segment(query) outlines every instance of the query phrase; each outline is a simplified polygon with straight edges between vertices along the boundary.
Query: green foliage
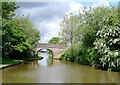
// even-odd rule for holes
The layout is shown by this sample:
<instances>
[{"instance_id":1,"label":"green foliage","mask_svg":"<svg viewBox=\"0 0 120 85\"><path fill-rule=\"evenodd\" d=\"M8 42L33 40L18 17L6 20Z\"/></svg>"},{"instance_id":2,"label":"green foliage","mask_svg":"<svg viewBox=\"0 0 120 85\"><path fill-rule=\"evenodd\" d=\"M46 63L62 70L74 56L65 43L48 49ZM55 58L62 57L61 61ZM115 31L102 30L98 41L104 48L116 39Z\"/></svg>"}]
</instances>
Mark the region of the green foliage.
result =
<instances>
[{"instance_id":1,"label":"green foliage","mask_svg":"<svg viewBox=\"0 0 120 85\"><path fill-rule=\"evenodd\" d=\"M88 64L100 68L111 71L109 70L119 71L120 69L120 58L119 54L120 50L120 31L118 21L118 8L117 6L113 6L109 7L101 6L103 7L99 7L92 9L91 7L89 10L83 9L84 13L79 13L79 15L73 15L72 13L72 16L67 15L67 17L64 17L63 21L60 23L62 24L61 27L62 27L61 32L62 40L67 43L72 42L71 45L66 51L60 58L61 59L71 60L76 62L84 64ZM79 46L79 49L76 45L76 43L81 43L83 44ZM71 22L73 23L75 24L71 24ZM69 35L67 33L68 31ZM72 35L69 34L72 33ZM78 38L75 37L77 36ZM77 18L74 18L75 17ZM66 29L63 29L64 28ZM75 42L76 41L78 42Z\"/></svg>"},{"instance_id":2,"label":"green foliage","mask_svg":"<svg viewBox=\"0 0 120 85\"><path fill-rule=\"evenodd\" d=\"M67 48L67 49L63 55L61 55L60 59L63 59L73 61L75 60L76 56L78 56L80 52L80 48L79 50L80 46L80 44L72 44L71 47Z\"/></svg>"},{"instance_id":3,"label":"green foliage","mask_svg":"<svg viewBox=\"0 0 120 85\"><path fill-rule=\"evenodd\" d=\"M79 37L79 33L77 36L76 30L77 30L76 26L78 22L77 20L79 20L77 18L79 17L75 16L71 13L69 14L64 16L62 21L60 25L61 27L61 32L59 32L59 35L62 36L61 41L63 41L65 45L76 43L77 43Z\"/></svg>"},{"instance_id":4,"label":"green foliage","mask_svg":"<svg viewBox=\"0 0 120 85\"><path fill-rule=\"evenodd\" d=\"M52 51L48 49L48 51L47 49L48 54L53 55L53 52Z\"/></svg>"},{"instance_id":5,"label":"green foliage","mask_svg":"<svg viewBox=\"0 0 120 85\"><path fill-rule=\"evenodd\" d=\"M83 24L82 24L78 27L77 31L78 30L77 32L82 36L80 40L80 42L82 42L85 47L89 47L94 45L93 44L95 39L95 31L91 25Z\"/></svg>"},{"instance_id":6,"label":"green foliage","mask_svg":"<svg viewBox=\"0 0 120 85\"><path fill-rule=\"evenodd\" d=\"M24 30L20 27L18 26L19 22L18 23L17 19L13 19L11 20L3 20L2 25L3 23L2 28L2 39L3 43L2 41L3 48L3 52L5 52L2 54L8 54L12 52L12 50L20 50L18 51L22 52L27 49L28 46L29 48L29 45L25 39L25 35L23 33Z\"/></svg>"},{"instance_id":7,"label":"green foliage","mask_svg":"<svg viewBox=\"0 0 120 85\"><path fill-rule=\"evenodd\" d=\"M79 45L73 45L72 43L72 46L66 50L64 54L60 56L60 58L58 59L63 60L67 60L72 61L83 64L91 65L95 66L99 64L100 64L100 62L99 58L101 58L101 57L98 52L94 47L88 47L90 48Z\"/></svg>"},{"instance_id":8,"label":"green foliage","mask_svg":"<svg viewBox=\"0 0 120 85\"><path fill-rule=\"evenodd\" d=\"M98 50L97 50L93 47L90 52L89 54L90 58L89 56L88 61L91 63L89 64L95 66L99 64L100 64L100 60L98 60L102 57L101 56L98 52Z\"/></svg>"},{"instance_id":9,"label":"green foliage","mask_svg":"<svg viewBox=\"0 0 120 85\"><path fill-rule=\"evenodd\" d=\"M97 34L98 37L95 42L94 45L95 43L95 48L98 50L101 55L103 55L100 59L103 67L107 67L108 69L115 68L117 69L118 67L120 70L120 60L119 62L120 58L118 55L120 50L119 46L120 48L120 32L117 27L117 25L115 26L109 26L104 29L103 28L100 32L99 30Z\"/></svg>"},{"instance_id":10,"label":"green foliage","mask_svg":"<svg viewBox=\"0 0 120 85\"><path fill-rule=\"evenodd\" d=\"M92 65L92 61L93 62L95 61L93 60L95 56L93 54L93 49L82 46L81 45L80 55L76 57L75 62L83 64L87 64L90 65L88 64Z\"/></svg>"},{"instance_id":11,"label":"green foliage","mask_svg":"<svg viewBox=\"0 0 120 85\"><path fill-rule=\"evenodd\" d=\"M16 6L15 2L3 2L2 5L2 15L3 13L2 20L2 47L3 45L2 53L3 57L12 57L12 59L14 54L16 58L17 56L15 55L20 55L24 57L25 56L30 53L30 50L34 50L35 47L37 42L38 42L39 39L40 41L39 31L37 31L37 28L35 28L33 23L27 18L29 17L25 17L21 16L23 17L18 16L13 18L13 16L16 14L12 13L20 6Z\"/></svg>"},{"instance_id":12,"label":"green foliage","mask_svg":"<svg viewBox=\"0 0 120 85\"><path fill-rule=\"evenodd\" d=\"M109 9L106 10L109 10L109 13L107 13L107 16L105 16L103 21L102 22L103 24L99 26L102 28L102 29L98 31L96 35L97 37L95 43L94 41L95 47L102 56L100 59L100 61L103 67L104 68L108 70L118 70L116 69L120 70L120 56L119 58L118 53L120 50L120 31L118 23L118 13L115 13L119 10L118 9L117 7L113 7Z\"/></svg>"},{"instance_id":13,"label":"green foliage","mask_svg":"<svg viewBox=\"0 0 120 85\"><path fill-rule=\"evenodd\" d=\"M2 48L2 28L1 30L2 26L2 3L0 1L0 45Z\"/></svg>"},{"instance_id":14,"label":"green foliage","mask_svg":"<svg viewBox=\"0 0 120 85\"><path fill-rule=\"evenodd\" d=\"M28 61L33 60L40 60L44 58L40 57L37 57L33 56L35 57L24 57L17 59L5 58L3 57L2 59L0 56L0 61L2 61L2 65L0 62L0 66L3 65L12 64L18 62Z\"/></svg>"},{"instance_id":15,"label":"green foliage","mask_svg":"<svg viewBox=\"0 0 120 85\"><path fill-rule=\"evenodd\" d=\"M23 33L25 36L27 40L30 45L30 49L35 50L36 45L36 41L37 43L39 39L40 41L40 33L37 29L37 27L36 29L33 23L33 21L32 23L29 19L29 17L22 17L18 16L20 17L16 17L19 22L19 27L22 27L24 29Z\"/></svg>"},{"instance_id":16,"label":"green foliage","mask_svg":"<svg viewBox=\"0 0 120 85\"><path fill-rule=\"evenodd\" d=\"M21 6L16 6L16 3L14 2L2 2L2 18L5 19L13 19L11 18L15 15L14 12L15 10Z\"/></svg>"},{"instance_id":17,"label":"green foliage","mask_svg":"<svg viewBox=\"0 0 120 85\"><path fill-rule=\"evenodd\" d=\"M50 39L48 43L55 44L59 44L60 42L59 43L60 38L58 37L52 37L54 38Z\"/></svg>"},{"instance_id":18,"label":"green foliage","mask_svg":"<svg viewBox=\"0 0 120 85\"><path fill-rule=\"evenodd\" d=\"M2 65L12 64L18 62L22 62L24 60L16 60L8 58L1 58L0 56L0 59L2 62L1 66Z\"/></svg>"},{"instance_id":19,"label":"green foliage","mask_svg":"<svg viewBox=\"0 0 120 85\"><path fill-rule=\"evenodd\" d=\"M59 60L63 60L64 56L65 58L65 53L63 54L59 57Z\"/></svg>"}]
</instances>

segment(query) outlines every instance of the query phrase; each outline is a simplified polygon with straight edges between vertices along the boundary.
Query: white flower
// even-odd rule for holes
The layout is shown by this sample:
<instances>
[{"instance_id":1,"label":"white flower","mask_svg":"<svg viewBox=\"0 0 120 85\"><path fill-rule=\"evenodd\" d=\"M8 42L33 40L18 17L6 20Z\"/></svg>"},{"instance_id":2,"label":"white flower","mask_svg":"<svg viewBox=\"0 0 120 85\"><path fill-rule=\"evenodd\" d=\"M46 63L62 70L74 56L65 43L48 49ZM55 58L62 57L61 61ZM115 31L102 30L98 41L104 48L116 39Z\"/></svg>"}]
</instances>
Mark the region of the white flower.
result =
<instances>
[{"instance_id":1,"label":"white flower","mask_svg":"<svg viewBox=\"0 0 120 85\"><path fill-rule=\"evenodd\" d=\"M103 52L106 53L108 51L106 50Z\"/></svg>"},{"instance_id":2,"label":"white flower","mask_svg":"<svg viewBox=\"0 0 120 85\"><path fill-rule=\"evenodd\" d=\"M112 45L112 43L108 43L111 45Z\"/></svg>"},{"instance_id":3,"label":"white flower","mask_svg":"<svg viewBox=\"0 0 120 85\"><path fill-rule=\"evenodd\" d=\"M105 43L103 47L106 47L106 45Z\"/></svg>"},{"instance_id":4,"label":"white flower","mask_svg":"<svg viewBox=\"0 0 120 85\"><path fill-rule=\"evenodd\" d=\"M110 61L110 57L109 56L108 61Z\"/></svg>"},{"instance_id":5,"label":"white flower","mask_svg":"<svg viewBox=\"0 0 120 85\"><path fill-rule=\"evenodd\" d=\"M100 30L103 31L104 31L104 29Z\"/></svg>"},{"instance_id":6,"label":"white flower","mask_svg":"<svg viewBox=\"0 0 120 85\"><path fill-rule=\"evenodd\" d=\"M97 49L96 45L95 48L96 49Z\"/></svg>"},{"instance_id":7,"label":"white flower","mask_svg":"<svg viewBox=\"0 0 120 85\"><path fill-rule=\"evenodd\" d=\"M96 43L97 42L92 43L95 45Z\"/></svg>"},{"instance_id":8,"label":"white flower","mask_svg":"<svg viewBox=\"0 0 120 85\"><path fill-rule=\"evenodd\" d=\"M104 35L105 38L106 34L106 32Z\"/></svg>"},{"instance_id":9,"label":"white flower","mask_svg":"<svg viewBox=\"0 0 120 85\"><path fill-rule=\"evenodd\" d=\"M114 33L115 35L115 31L114 29Z\"/></svg>"},{"instance_id":10,"label":"white flower","mask_svg":"<svg viewBox=\"0 0 120 85\"><path fill-rule=\"evenodd\" d=\"M118 39L114 39L113 43L115 43L120 40Z\"/></svg>"},{"instance_id":11,"label":"white flower","mask_svg":"<svg viewBox=\"0 0 120 85\"><path fill-rule=\"evenodd\" d=\"M112 61L112 66L116 67L113 62Z\"/></svg>"},{"instance_id":12,"label":"white flower","mask_svg":"<svg viewBox=\"0 0 120 85\"><path fill-rule=\"evenodd\" d=\"M114 39L116 42L120 40L118 39Z\"/></svg>"},{"instance_id":13,"label":"white flower","mask_svg":"<svg viewBox=\"0 0 120 85\"><path fill-rule=\"evenodd\" d=\"M117 56L118 56L118 52L115 52L114 55Z\"/></svg>"},{"instance_id":14,"label":"white flower","mask_svg":"<svg viewBox=\"0 0 120 85\"><path fill-rule=\"evenodd\" d=\"M112 39L109 40L112 41Z\"/></svg>"},{"instance_id":15,"label":"white flower","mask_svg":"<svg viewBox=\"0 0 120 85\"><path fill-rule=\"evenodd\" d=\"M110 55L114 54L112 52L108 52L109 56Z\"/></svg>"},{"instance_id":16,"label":"white flower","mask_svg":"<svg viewBox=\"0 0 120 85\"><path fill-rule=\"evenodd\" d=\"M112 29L110 29L109 32L112 32Z\"/></svg>"},{"instance_id":17,"label":"white flower","mask_svg":"<svg viewBox=\"0 0 120 85\"><path fill-rule=\"evenodd\" d=\"M100 37L102 37L102 34L100 34Z\"/></svg>"},{"instance_id":18,"label":"white flower","mask_svg":"<svg viewBox=\"0 0 120 85\"><path fill-rule=\"evenodd\" d=\"M97 35L101 32L99 30L96 35Z\"/></svg>"},{"instance_id":19,"label":"white flower","mask_svg":"<svg viewBox=\"0 0 120 85\"><path fill-rule=\"evenodd\" d=\"M101 46L103 46L103 43L101 43Z\"/></svg>"}]
</instances>

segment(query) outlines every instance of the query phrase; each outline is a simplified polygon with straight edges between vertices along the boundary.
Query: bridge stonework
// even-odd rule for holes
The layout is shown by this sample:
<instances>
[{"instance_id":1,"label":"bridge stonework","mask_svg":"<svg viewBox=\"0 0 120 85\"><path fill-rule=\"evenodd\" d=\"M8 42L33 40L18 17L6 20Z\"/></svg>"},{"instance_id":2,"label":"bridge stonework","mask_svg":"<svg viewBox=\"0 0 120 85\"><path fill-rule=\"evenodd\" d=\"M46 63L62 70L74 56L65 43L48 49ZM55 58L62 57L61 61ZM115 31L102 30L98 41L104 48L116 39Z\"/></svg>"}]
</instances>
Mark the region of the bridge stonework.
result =
<instances>
[{"instance_id":1,"label":"bridge stonework","mask_svg":"<svg viewBox=\"0 0 120 85\"><path fill-rule=\"evenodd\" d=\"M52 51L53 53L53 58L56 58L54 56L60 53L65 51L66 50L66 46L61 44L54 44L42 43L38 43L37 45L36 52L36 56L40 50L43 49L48 49Z\"/></svg>"}]
</instances>

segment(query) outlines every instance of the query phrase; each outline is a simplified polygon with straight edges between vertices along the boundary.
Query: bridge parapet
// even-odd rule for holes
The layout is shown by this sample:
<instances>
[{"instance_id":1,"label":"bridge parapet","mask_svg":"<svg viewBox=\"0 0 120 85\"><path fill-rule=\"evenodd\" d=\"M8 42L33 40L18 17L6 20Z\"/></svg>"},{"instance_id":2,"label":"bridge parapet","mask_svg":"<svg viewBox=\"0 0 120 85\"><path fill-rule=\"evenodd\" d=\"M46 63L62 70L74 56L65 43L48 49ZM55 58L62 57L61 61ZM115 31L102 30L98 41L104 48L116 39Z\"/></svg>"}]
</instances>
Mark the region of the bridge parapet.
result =
<instances>
[{"instance_id":1,"label":"bridge parapet","mask_svg":"<svg viewBox=\"0 0 120 85\"><path fill-rule=\"evenodd\" d=\"M53 52L53 56L63 51L65 51L66 47L65 45L59 44L55 44L41 43L37 43L36 54L38 54L38 51L42 49L48 49L52 51Z\"/></svg>"},{"instance_id":2,"label":"bridge parapet","mask_svg":"<svg viewBox=\"0 0 120 85\"><path fill-rule=\"evenodd\" d=\"M65 49L67 47L65 45L59 44L54 44L42 43L38 43L37 46L37 48L54 48Z\"/></svg>"}]
</instances>

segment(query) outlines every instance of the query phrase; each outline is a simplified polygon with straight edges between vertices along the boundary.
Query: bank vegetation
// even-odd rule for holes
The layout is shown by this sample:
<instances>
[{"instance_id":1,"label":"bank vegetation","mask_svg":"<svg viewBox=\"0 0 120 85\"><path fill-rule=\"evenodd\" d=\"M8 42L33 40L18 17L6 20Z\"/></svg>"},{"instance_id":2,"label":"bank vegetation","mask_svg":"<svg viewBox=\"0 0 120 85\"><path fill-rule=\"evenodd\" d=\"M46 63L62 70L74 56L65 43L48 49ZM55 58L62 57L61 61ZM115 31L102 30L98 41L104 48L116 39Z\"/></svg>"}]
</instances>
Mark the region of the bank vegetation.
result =
<instances>
[{"instance_id":1,"label":"bank vegetation","mask_svg":"<svg viewBox=\"0 0 120 85\"><path fill-rule=\"evenodd\" d=\"M22 59L22 60L27 59L32 57L31 53L30 52L35 50L36 44L40 38L40 33L34 25L32 21L29 20L29 16L26 17L26 16L19 14L16 15L15 12L15 10L19 8L20 6L21 5L17 6L15 2L1 2L1 15L0 15L2 18L2 23L1 28L2 26L2 31L0 31L2 34L2 41L1 45L2 49L2 57L3 63L9 62L8 63L9 63L17 59L19 60ZM11 61L8 62L8 60L9 60Z\"/></svg>"},{"instance_id":2,"label":"bank vegetation","mask_svg":"<svg viewBox=\"0 0 120 85\"><path fill-rule=\"evenodd\" d=\"M60 37L61 35L61 41L65 43L66 47L67 45L68 47L64 54L58 59L63 60L71 61L83 64L94 66L94 67L110 71L120 71L120 27L119 23L120 9L119 10L118 6L108 6L110 7L104 6L100 6L102 7L92 8L85 8L84 7L83 12L75 13L69 13L64 16L60 26L61 26Z\"/></svg>"}]
</instances>

